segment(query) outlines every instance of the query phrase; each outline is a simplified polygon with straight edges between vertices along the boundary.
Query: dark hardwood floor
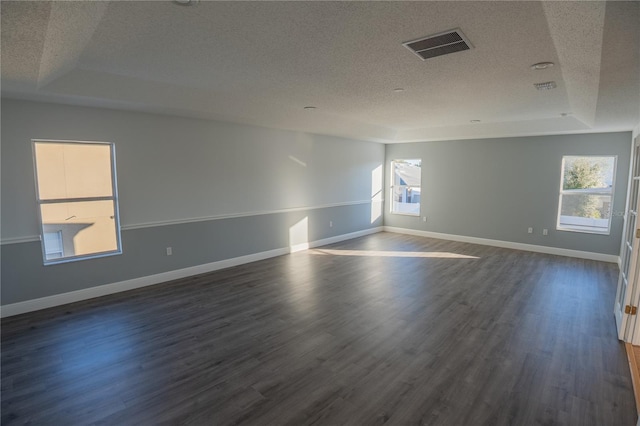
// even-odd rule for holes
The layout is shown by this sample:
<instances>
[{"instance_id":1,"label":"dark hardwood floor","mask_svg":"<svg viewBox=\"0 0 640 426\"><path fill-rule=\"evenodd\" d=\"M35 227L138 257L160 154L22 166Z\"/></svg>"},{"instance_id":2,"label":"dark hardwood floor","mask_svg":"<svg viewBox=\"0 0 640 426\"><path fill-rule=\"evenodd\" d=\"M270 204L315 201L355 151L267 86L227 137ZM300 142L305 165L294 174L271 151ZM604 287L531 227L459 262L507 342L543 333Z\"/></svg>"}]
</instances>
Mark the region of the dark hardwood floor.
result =
<instances>
[{"instance_id":1,"label":"dark hardwood floor","mask_svg":"<svg viewBox=\"0 0 640 426\"><path fill-rule=\"evenodd\" d=\"M617 340L612 310L618 269L612 264L393 234L383 233L173 282L2 320L2 424L104 425L153 424L331 425L410 424L450 425L635 425L636 415L630 374L623 344Z\"/></svg>"}]
</instances>

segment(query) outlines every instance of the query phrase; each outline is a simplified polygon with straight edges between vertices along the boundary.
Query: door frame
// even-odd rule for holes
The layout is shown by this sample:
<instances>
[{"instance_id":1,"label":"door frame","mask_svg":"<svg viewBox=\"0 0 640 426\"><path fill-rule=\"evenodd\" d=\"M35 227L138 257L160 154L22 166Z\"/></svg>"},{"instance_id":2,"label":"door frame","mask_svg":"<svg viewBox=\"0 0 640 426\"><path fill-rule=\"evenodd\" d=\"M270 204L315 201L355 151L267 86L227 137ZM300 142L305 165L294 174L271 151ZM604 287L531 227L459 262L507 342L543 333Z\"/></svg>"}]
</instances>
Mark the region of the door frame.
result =
<instances>
[{"instance_id":1,"label":"door frame","mask_svg":"<svg viewBox=\"0 0 640 426\"><path fill-rule=\"evenodd\" d=\"M619 264L620 270L614 308L614 312L619 340L636 344L640 344L640 326L639 315L626 314L624 306L639 306L640 293L638 289L638 277L640 277L640 242L636 235L631 237L634 242L630 255L627 282L623 302L619 305L620 293L623 289L623 282L624 278L622 270L627 241L628 232L636 234L636 230L640 230L640 218L638 214L640 206L640 155L635 154L640 148L640 136L636 136L632 141L626 204L625 209L623 230L620 253ZM633 214L637 217L633 231L628 229L630 222L628 217ZM638 180L636 187L636 197L632 192L634 187L633 180ZM631 205L634 199L636 199L635 205ZM634 176L637 172L638 176Z\"/></svg>"}]
</instances>

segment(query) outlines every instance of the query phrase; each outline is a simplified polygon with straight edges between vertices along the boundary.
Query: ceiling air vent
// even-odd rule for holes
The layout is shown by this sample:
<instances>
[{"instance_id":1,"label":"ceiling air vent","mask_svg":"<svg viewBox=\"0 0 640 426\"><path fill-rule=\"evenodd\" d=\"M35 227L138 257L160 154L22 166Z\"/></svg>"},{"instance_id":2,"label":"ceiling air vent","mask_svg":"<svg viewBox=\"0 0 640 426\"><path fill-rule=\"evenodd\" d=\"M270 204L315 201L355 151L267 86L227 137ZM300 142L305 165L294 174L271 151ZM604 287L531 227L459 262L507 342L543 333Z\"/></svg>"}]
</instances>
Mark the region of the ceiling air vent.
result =
<instances>
[{"instance_id":1,"label":"ceiling air vent","mask_svg":"<svg viewBox=\"0 0 640 426\"><path fill-rule=\"evenodd\" d=\"M537 90L549 90L554 89L558 86L557 85L555 81L547 81L549 82L538 83L534 83L534 87L535 86Z\"/></svg>"},{"instance_id":2,"label":"ceiling air vent","mask_svg":"<svg viewBox=\"0 0 640 426\"><path fill-rule=\"evenodd\" d=\"M409 49L423 60L443 55L471 49L471 44L459 29L455 29L421 38L420 39L402 43L406 47Z\"/></svg>"}]
</instances>

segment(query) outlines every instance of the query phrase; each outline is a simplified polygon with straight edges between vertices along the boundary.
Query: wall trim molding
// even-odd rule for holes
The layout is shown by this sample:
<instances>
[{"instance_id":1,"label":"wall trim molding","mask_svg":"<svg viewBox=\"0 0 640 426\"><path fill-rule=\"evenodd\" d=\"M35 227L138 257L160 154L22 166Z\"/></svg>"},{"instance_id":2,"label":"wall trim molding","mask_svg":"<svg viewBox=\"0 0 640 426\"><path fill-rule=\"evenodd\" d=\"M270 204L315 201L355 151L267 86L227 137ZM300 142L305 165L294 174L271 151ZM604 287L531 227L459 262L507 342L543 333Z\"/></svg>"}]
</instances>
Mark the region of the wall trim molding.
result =
<instances>
[{"instance_id":1,"label":"wall trim molding","mask_svg":"<svg viewBox=\"0 0 640 426\"><path fill-rule=\"evenodd\" d=\"M34 236L15 237L9 238L5 238L1 240L0 245L16 244L21 243L32 242L36 242L40 241L40 239L38 235L32 235Z\"/></svg>"},{"instance_id":2,"label":"wall trim molding","mask_svg":"<svg viewBox=\"0 0 640 426\"><path fill-rule=\"evenodd\" d=\"M358 200L354 201L334 203L312 206L295 207L273 210L253 211L230 214L215 215L200 217L162 221L148 222L121 226L121 230L127 230L181 224L225 219L234 218L238 218L255 216L286 213L337 207L367 204L371 204L373 200Z\"/></svg>"},{"instance_id":3,"label":"wall trim molding","mask_svg":"<svg viewBox=\"0 0 640 426\"><path fill-rule=\"evenodd\" d=\"M619 256L599 253L575 250L521 243L458 235L417 230L406 228L383 226L384 231L388 232L411 235L446 240L476 244L490 246L541 253L570 257L620 264L620 260Z\"/></svg>"},{"instance_id":4,"label":"wall trim molding","mask_svg":"<svg viewBox=\"0 0 640 426\"><path fill-rule=\"evenodd\" d=\"M357 201L339 202L313 206L286 208L274 210L254 211L244 212L232 214L226 214L180 219L139 223L126 225L121 225L121 231L182 224L219 220L223 219L238 218L273 214L277 214L330 208L335 207L371 204L374 200L355 200ZM4 238L0 241L0 245L41 241L39 235L34 235L30 236ZM384 202L384 200L375 200L375 202Z\"/></svg>"},{"instance_id":5,"label":"wall trim molding","mask_svg":"<svg viewBox=\"0 0 640 426\"><path fill-rule=\"evenodd\" d=\"M170 271L152 275L140 277L118 282L45 297L6 305L0 307L0 317L7 317L44 309L94 298L144 287L191 276L205 273L292 253L294 252L373 234L384 231L382 226L339 235L307 243L265 251L247 255Z\"/></svg>"}]
</instances>

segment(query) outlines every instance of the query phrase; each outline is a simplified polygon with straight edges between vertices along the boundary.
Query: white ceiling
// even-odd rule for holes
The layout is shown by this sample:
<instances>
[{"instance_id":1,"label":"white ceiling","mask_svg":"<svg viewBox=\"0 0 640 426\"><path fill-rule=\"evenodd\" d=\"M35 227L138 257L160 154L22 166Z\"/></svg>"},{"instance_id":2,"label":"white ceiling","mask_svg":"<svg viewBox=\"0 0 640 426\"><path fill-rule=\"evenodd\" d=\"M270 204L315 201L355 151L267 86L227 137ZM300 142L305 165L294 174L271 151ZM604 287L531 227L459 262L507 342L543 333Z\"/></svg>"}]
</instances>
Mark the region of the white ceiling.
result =
<instances>
[{"instance_id":1,"label":"white ceiling","mask_svg":"<svg viewBox=\"0 0 640 426\"><path fill-rule=\"evenodd\" d=\"M249 1L227 2L201 1L190 8L167 1L107 2L56 2L2 1L2 96L174 114L356 138L387 143L432 140L631 130L640 122L640 2L490 1L398 2ZM470 50L422 61L400 43L458 27L475 47ZM532 84L552 80L558 82L555 90L537 91ZM535 71L529 66L542 60L556 63L553 68ZM303 110L303 106L317 106L314 111Z\"/></svg>"}]
</instances>

